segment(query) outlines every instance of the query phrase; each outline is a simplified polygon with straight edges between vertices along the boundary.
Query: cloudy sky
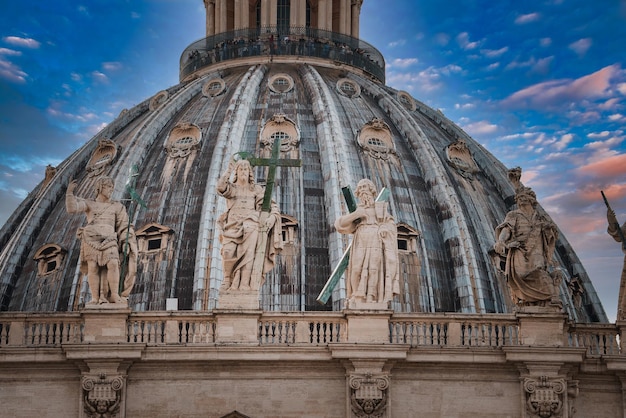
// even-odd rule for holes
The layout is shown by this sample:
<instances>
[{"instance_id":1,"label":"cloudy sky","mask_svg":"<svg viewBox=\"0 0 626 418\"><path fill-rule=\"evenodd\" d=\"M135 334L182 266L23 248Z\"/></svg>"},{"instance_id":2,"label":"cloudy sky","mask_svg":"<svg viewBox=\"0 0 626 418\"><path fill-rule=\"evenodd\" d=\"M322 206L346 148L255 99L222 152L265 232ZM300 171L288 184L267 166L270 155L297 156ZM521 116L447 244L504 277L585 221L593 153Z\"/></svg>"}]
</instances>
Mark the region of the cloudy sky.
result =
<instances>
[{"instance_id":1,"label":"cloudy sky","mask_svg":"<svg viewBox=\"0 0 626 418\"><path fill-rule=\"evenodd\" d=\"M626 0L436 0L365 0L362 8L361 38L380 49L387 61L387 85L406 91L433 108L440 109L509 167L522 166L523 182L537 192L539 199L573 245L593 281L610 319L614 321L623 255L618 245L606 233L606 212L599 190L604 190L622 222L626 221L626 32ZM204 36L204 8L202 0L20 0L0 0L0 207L0 224L4 223L23 198L43 179L46 164L57 165L125 109L178 82L178 61L185 46Z\"/></svg>"}]
</instances>

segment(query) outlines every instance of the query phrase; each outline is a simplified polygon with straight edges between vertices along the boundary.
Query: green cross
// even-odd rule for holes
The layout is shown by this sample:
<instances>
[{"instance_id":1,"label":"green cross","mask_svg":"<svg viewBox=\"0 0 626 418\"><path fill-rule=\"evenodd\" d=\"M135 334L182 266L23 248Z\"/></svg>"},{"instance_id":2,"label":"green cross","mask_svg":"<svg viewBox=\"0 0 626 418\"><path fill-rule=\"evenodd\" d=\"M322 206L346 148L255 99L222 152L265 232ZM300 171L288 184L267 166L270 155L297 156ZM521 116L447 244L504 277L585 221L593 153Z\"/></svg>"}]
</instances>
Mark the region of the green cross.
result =
<instances>
[{"instance_id":1,"label":"green cross","mask_svg":"<svg viewBox=\"0 0 626 418\"><path fill-rule=\"evenodd\" d=\"M249 161L252 166L268 166L269 168L266 181L265 192L262 207L262 212L270 212L271 204L271 196L275 180L276 171L277 167L301 167L302 163L300 159L280 159L279 157L280 153L281 139L276 136L272 149L272 153L270 158L247 157L248 154L244 152L238 153L241 157Z\"/></svg>"},{"instance_id":2,"label":"green cross","mask_svg":"<svg viewBox=\"0 0 626 418\"><path fill-rule=\"evenodd\" d=\"M316 300L319 304L326 304L331 295L333 290L336 286L347 268L349 262L349 258L352 242L350 242L342 257L329 278ZM341 188L349 211L354 212L357 207L356 200L349 186ZM377 196L376 201L387 201L389 197L389 190L383 187Z\"/></svg>"}]
</instances>

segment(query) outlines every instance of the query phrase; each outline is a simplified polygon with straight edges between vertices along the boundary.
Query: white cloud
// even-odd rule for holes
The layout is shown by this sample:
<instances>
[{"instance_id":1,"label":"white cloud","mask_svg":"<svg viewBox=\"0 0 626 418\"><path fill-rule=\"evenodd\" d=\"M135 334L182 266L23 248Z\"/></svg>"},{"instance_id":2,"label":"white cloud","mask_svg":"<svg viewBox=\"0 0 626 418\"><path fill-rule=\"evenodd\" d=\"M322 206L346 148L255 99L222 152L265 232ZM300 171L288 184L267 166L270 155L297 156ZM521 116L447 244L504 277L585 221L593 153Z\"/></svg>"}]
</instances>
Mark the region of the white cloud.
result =
<instances>
[{"instance_id":1,"label":"white cloud","mask_svg":"<svg viewBox=\"0 0 626 418\"><path fill-rule=\"evenodd\" d=\"M9 61L0 58L0 78L16 83L25 83L28 74L24 72L17 66Z\"/></svg>"},{"instance_id":2,"label":"white cloud","mask_svg":"<svg viewBox=\"0 0 626 418\"><path fill-rule=\"evenodd\" d=\"M574 137L572 134L564 134L566 135L562 135L560 139L555 143L555 148L559 151L561 151L565 149L570 144Z\"/></svg>"},{"instance_id":3,"label":"white cloud","mask_svg":"<svg viewBox=\"0 0 626 418\"><path fill-rule=\"evenodd\" d=\"M568 45L569 49L573 50L579 57L583 57L592 45L593 41L589 38L584 38L570 44Z\"/></svg>"},{"instance_id":4,"label":"white cloud","mask_svg":"<svg viewBox=\"0 0 626 418\"><path fill-rule=\"evenodd\" d=\"M40 44L41 43L31 38L25 38L13 36L8 36L3 38L3 41L14 46L16 46L28 48L35 49L39 48Z\"/></svg>"},{"instance_id":5,"label":"white cloud","mask_svg":"<svg viewBox=\"0 0 626 418\"><path fill-rule=\"evenodd\" d=\"M540 39L540 46L544 47L548 47L549 46L552 44L552 39L547 37L545 38Z\"/></svg>"},{"instance_id":6,"label":"white cloud","mask_svg":"<svg viewBox=\"0 0 626 418\"><path fill-rule=\"evenodd\" d=\"M491 64L486 67L487 70L490 71L494 70L500 67L500 62L496 62Z\"/></svg>"},{"instance_id":7,"label":"white cloud","mask_svg":"<svg viewBox=\"0 0 626 418\"><path fill-rule=\"evenodd\" d=\"M439 33L435 35L435 42L440 45L443 46L447 45L449 43L450 39L450 35L449 35L445 33Z\"/></svg>"},{"instance_id":8,"label":"white cloud","mask_svg":"<svg viewBox=\"0 0 626 418\"><path fill-rule=\"evenodd\" d=\"M498 129L497 125L489 123L488 121L477 121L479 122L470 123L463 126L463 129L471 135L486 135L495 133Z\"/></svg>"},{"instance_id":9,"label":"white cloud","mask_svg":"<svg viewBox=\"0 0 626 418\"><path fill-rule=\"evenodd\" d=\"M103 70L110 71L116 71L121 69L122 68L122 64L119 62L104 62L102 65Z\"/></svg>"},{"instance_id":10,"label":"white cloud","mask_svg":"<svg viewBox=\"0 0 626 418\"><path fill-rule=\"evenodd\" d=\"M515 24L522 25L520 24L525 24L539 20L541 16L540 14L535 12L536 13L531 13L518 16L515 20Z\"/></svg>"},{"instance_id":11,"label":"white cloud","mask_svg":"<svg viewBox=\"0 0 626 418\"><path fill-rule=\"evenodd\" d=\"M92 78L96 81L105 83L108 82L108 77L103 73L99 71L93 71L91 74Z\"/></svg>"},{"instance_id":12,"label":"white cloud","mask_svg":"<svg viewBox=\"0 0 626 418\"><path fill-rule=\"evenodd\" d=\"M405 39L401 39L399 40L390 42L388 45L389 48L393 48L398 46L402 46L406 44L406 40Z\"/></svg>"},{"instance_id":13,"label":"white cloud","mask_svg":"<svg viewBox=\"0 0 626 418\"><path fill-rule=\"evenodd\" d=\"M480 44L481 43L477 41L471 42L469 39L469 34L466 32L461 32L456 38L459 45L462 49L467 50L471 50L477 48Z\"/></svg>"},{"instance_id":14,"label":"white cloud","mask_svg":"<svg viewBox=\"0 0 626 418\"><path fill-rule=\"evenodd\" d=\"M492 58L498 57L505 53L509 50L508 46L496 50L484 49L480 50L482 54L487 57Z\"/></svg>"},{"instance_id":15,"label":"white cloud","mask_svg":"<svg viewBox=\"0 0 626 418\"><path fill-rule=\"evenodd\" d=\"M388 69L393 68L405 68L409 67L418 63L418 59L416 58L404 58L406 59L396 58L398 59L394 59L391 63L388 63Z\"/></svg>"},{"instance_id":16,"label":"white cloud","mask_svg":"<svg viewBox=\"0 0 626 418\"><path fill-rule=\"evenodd\" d=\"M626 95L626 83L619 83L616 87L616 88L621 94Z\"/></svg>"}]
</instances>

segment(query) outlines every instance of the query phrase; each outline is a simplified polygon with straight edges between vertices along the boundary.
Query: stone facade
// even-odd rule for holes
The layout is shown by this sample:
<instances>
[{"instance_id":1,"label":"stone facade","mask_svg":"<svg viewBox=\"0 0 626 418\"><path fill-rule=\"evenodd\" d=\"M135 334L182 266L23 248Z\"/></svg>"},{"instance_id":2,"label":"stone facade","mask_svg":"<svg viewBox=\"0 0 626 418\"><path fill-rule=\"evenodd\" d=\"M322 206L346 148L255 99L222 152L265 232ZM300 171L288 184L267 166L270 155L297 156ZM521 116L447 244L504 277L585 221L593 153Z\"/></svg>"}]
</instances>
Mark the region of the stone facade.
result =
<instances>
[{"instance_id":1,"label":"stone facade","mask_svg":"<svg viewBox=\"0 0 626 418\"><path fill-rule=\"evenodd\" d=\"M0 404L10 417L219 417L406 417L581 418L625 416L623 380L626 361L617 342L623 324L586 325L569 323L563 314L538 310L507 315L441 314L399 314L388 311L352 310L330 313L272 313L255 310L241 311L131 313L128 309L91 308L78 313L53 315L0 313Z\"/></svg>"}]
</instances>

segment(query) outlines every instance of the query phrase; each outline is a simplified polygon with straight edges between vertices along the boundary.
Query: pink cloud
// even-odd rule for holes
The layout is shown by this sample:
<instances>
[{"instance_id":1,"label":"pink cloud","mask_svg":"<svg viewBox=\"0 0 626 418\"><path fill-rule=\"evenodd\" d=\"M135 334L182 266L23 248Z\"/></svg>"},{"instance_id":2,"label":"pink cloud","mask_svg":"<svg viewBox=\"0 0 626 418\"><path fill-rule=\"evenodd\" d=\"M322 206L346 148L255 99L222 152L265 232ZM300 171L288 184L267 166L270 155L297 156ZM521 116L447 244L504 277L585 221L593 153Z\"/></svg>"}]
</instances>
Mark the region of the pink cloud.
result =
<instances>
[{"instance_id":1,"label":"pink cloud","mask_svg":"<svg viewBox=\"0 0 626 418\"><path fill-rule=\"evenodd\" d=\"M603 68L596 72L576 79L561 79L548 81L536 84L516 92L504 99L503 104L510 107L543 108L550 105L554 105L565 102L577 101L602 97L606 95L611 87L611 79L619 73L620 69L619 63Z\"/></svg>"},{"instance_id":2,"label":"pink cloud","mask_svg":"<svg viewBox=\"0 0 626 418\"><path fill-rule=\"evenodd\" d=\"M622 154L618 155L613 155L601 160L596 161L579 168L578 171L584 174L588 174L600 177L612 177L626 174L626 154Z\"/></svg>"}]
</instances>

